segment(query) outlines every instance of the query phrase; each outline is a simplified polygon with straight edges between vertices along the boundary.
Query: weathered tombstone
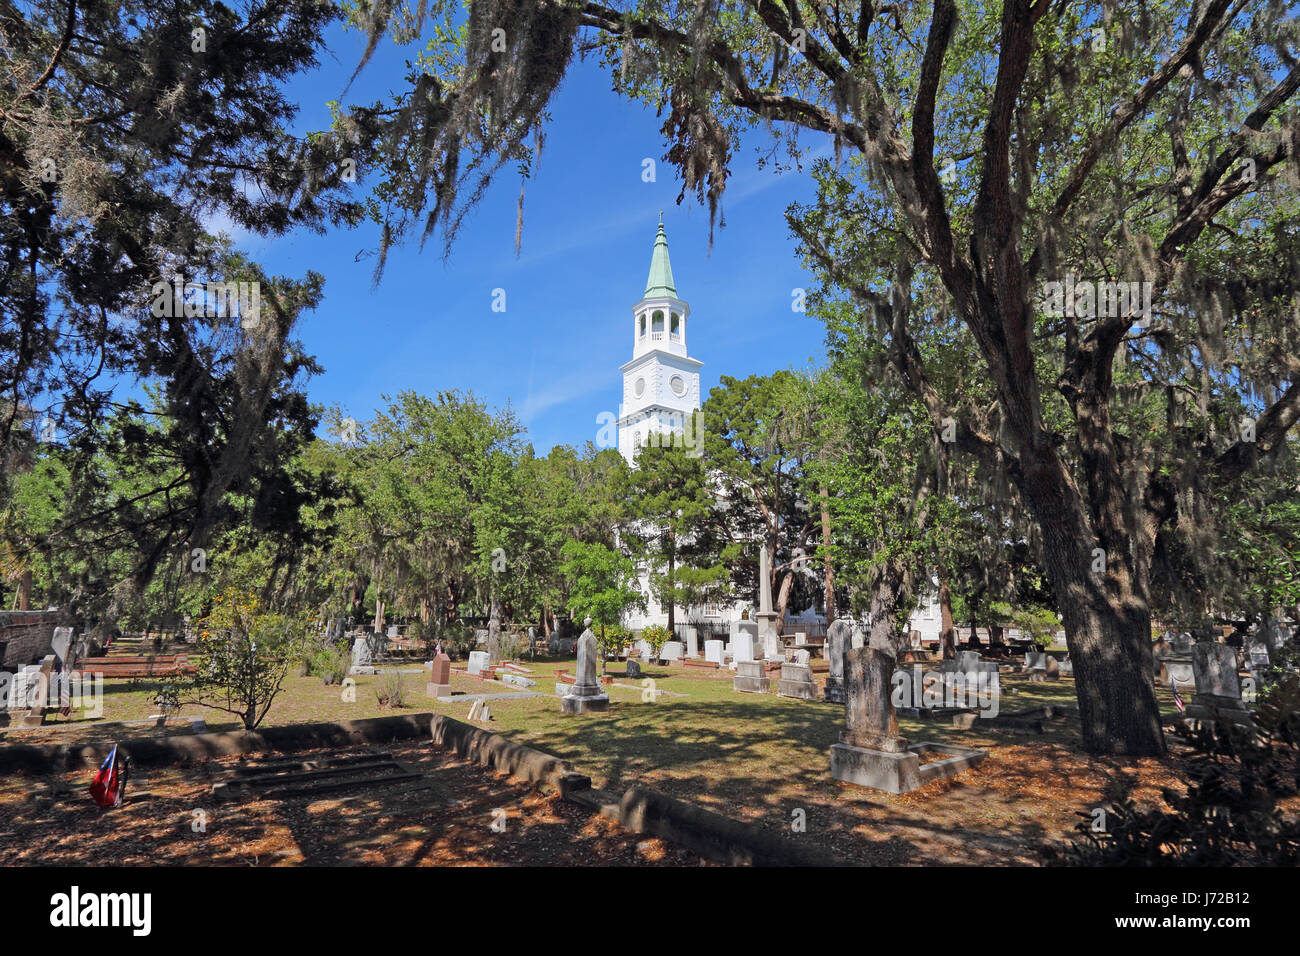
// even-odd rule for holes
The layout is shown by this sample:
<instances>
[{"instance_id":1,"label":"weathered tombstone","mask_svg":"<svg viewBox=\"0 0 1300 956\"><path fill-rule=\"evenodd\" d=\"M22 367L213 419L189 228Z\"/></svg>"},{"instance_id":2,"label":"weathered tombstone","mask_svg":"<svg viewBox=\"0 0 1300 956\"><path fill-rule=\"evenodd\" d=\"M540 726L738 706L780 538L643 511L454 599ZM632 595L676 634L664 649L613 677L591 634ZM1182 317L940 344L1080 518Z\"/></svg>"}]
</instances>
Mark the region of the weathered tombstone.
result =
<instances>
[{"instance_id":1,"label":"weathered tombstone","mask_svg":"<svg viewBox=\"0 0 1300 956\"><path fill-rule=\"evenodd\" d=\"M473 651L469 653L467 669L470 674L479 675L490 666L491 663L489 654L485 651Z\"/></svg>"},{"instance_id":2,"label":"weathered tombstone","mask_svg":"<svg viewBox=\"0 0 1300 956\"><path fill-rule=\"evenodd\" d=\"M732 643L734 659L738 664L755 660L755 637L746 631L740 631L735 636Z\"/></svg>"},{"instance_id":3,"label":"weathered tombstone","mask_svg":"<svg viewBox=\"0 0 1300 956\"><path fill-rule=\"evenodd\" d=\"M807 649L795 649L792 655L794 663L801 665L809 665L811 657L811 652Z\"/></svg>"},{"instance_id":4,"label":"weathered tombstone","mask_svg":"<svg viewBox=\"0 0 1300 956\"><path fill-rule=\"evenodd\" d=\"M604 691L597 675L598 643L590 627L591 621L589 617L584 620L585 629L579 639L577 647L576 683L562 699L562 712L568 714L579 714L607 711L610 697Z\"/></svg>"},{"instance_id":5,"label":"weathered tombstone","mask_svg":"<svg viewBox=\"0 0 1300 956\"><path fill-rule=\"evenodd\" d=\"M710 640L705 642L705 660L722 666L724 662L725 641L717 640Z\"/></svg>"},{"instance_id":6,"label":"weathered tombstone","mask_svg":"<svg viewBox=\"0 0 1300 956\"><path fill-rule=\"evenodd\" d=\"M684 656L689 659L699 658L699 649L697 629L691 625L687 625L685 629L685 652Z\"/></svg>"},{"instance_id":7,"label":"weathered tombstone","mask_svg":"<svg viewBox=\"0 0 1300 956\"><path fill-rule=\"evenodd\" d=\"M352 647L352 663L348 673L353 675L374 674L376 669L372 666L372 656L371 643L364 637L358 637Z\"/></svg>"},{"instance_id":8,"label":"weathered tombstone","mask_svg":"<svg viewBox=\"0 0 1300 956\"><path fill-rule=\"evenodd\" d=\"M54 631L54 635L51 641L51 650L55 656L58 668L67 669L71 667L70 653L72 642L72 627L56 627Z\"/></svg>"},{"instance_id":9,"label":"weathered tombstone","mask_svg":"<svg viewBox=\"0 0 1300 956\"><path fill-rule=\"evenodd\" d=\"M388 639L396 639L399 635L398 625L392 624L387 629L386 635Z\"/></svg>"},{"instance_id":10,"label":"weathered tombstone","mask_svg":"<svg viewBox=\"0 0 1300 956\"><path fill-rule=\"evenodd\" d=\"M844 677L844 655L850 648L853 632L852 623L842 618L832 622L827 632L826 655L829 665L829 672L824 691L824 699L831 702L844 703L846 699L843 681Z\"/></svg>"},{"instance_id":11,"label":"weathered tombstone","mask_svg":"<svg viewBox=\"0 0 1300 956\"><path fill-rule=\"evenodd\" d=\"M29 685L26 695L26 701L30 706L26 714L20 717L16 725L17 729L37 729L43 724L50 686L56 658L54 654L47 654L35 674L34 686Z\"/></svg>"},{"instance_id":12,"label":"weathered tombstone","mask_svg":"<svg viewBox=\"0 0 1300 956\"><path fill-rule=\"evenodd\" d=\"M640 665L636 660L629 659L626 665L628 678L641 678L641 670Z\"/></svg>"},{"instance_id":13,"label":"weathered tombstone","mask_svg":"<svg viewBox=\"0 0 1300 956\"><path fill-rule=\"evenodd\" d=\"M778 685L778 696L812 701L817 699L817 688L812 676L811 668L806 664L785 663L781 664L781 675Z\"/></svg>"},{"instance_id":14,"label":"weathered tombstone","mask_svg":"<svg viewBox=\"0 0 1300 956\"><path fill-rule=\"evenodd\" d=\"M766 674L765 663L761 661L738 659L736 667L737 673L733 680L733 691L749 693L767 693L770 686L770 681Z\"/></svg>"},{"instance_id":15,"label":"weathered tombstone","mask_svg":"<svg viewBox=\"0 0 1300 956\"><path fill-rule=\"evenodd\" d=\"M845 656L846 727L829 753L832 778L845 782L897 794L910 791L930 780L950 776L979 763L986 754L975 749L931 743L911 745L899 735L896 715L891 702L896 656L882 649L868 645L850 650ZM921 766L920 755L932 751L948 754L948 758Z\"/></svg>"},{"instance_id":16,"label":"weathered tombstone","mask_svg":"<svg viewBox=\"0 0 1300 956\"><path fill-rule=\"evenodd\" d=\"M1251 723L1250 713L1242 702L1235 648L1203 637L1192 648L1192 662L1196 690L1193 699L1187 706L1186 715L1189 719L1208 720L1216 716L1234 723Z\"/></svg>"},{"instance_id":17,"label":"weathered tombstone","mask_svg":"<svg viewBox=\"0 0 1300 956\"><path fill-rule=\"evenodd\" d=\"M451 696L450 679L450 660L447 654L439 653L433 659L429 678L426 688L426 696L442 699Z\"/></svg>"},{"instance_id":18,"label":"weathered tombstone","mask_svg":"<svg viewBox=\"0 0 1300 956\"><path fill-rule=\"evenodd\" d=\"M807 645L807 636L806 632L796 632L795 635L794 643L796 647L802 647Z\"/></svg>"},{"instance_id":19,"label":"weathered tombstone","mask_svg":"<svg viewBox=\"0 0 1300 956\"><path fill-rule=\"evenodd\" d=\"M660 650L659 657L661 661L675 661L681 659L683 652L683 646L682 642L676 641L669 641L664 644Z\"/></svg>"},{"instance_id":20,"label":"weathered tombstone","mask_svg":"<svg viewBox=\"0 0 1300 956\"><path fill-rule=\"evenodd\" d=\"M1059 675L1065 677L1073 677L1073 662L1067 658L1059 662Z\"/></svg>"}]
</instances>

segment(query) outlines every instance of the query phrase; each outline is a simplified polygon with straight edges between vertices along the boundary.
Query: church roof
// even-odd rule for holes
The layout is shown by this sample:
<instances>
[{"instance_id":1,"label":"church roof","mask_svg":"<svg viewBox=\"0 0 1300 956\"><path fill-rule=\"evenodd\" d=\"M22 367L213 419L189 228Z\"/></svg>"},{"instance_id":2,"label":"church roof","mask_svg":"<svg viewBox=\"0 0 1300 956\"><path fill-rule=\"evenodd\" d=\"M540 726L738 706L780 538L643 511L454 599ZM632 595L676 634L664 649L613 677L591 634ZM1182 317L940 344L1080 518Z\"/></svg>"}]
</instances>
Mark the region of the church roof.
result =
<instances>
[{"instance_id":1,"label":"church roof","mask_svg":"<svg viewBox=\"0 0 1300 956\"><path fill-rule=\"evenodd\" d=\"M664 230L661 213L658 231L655 241L649 275L643 297L668 295L675 298L677 294L672 273L666 237Z\"/></svg>"}]
</instances>

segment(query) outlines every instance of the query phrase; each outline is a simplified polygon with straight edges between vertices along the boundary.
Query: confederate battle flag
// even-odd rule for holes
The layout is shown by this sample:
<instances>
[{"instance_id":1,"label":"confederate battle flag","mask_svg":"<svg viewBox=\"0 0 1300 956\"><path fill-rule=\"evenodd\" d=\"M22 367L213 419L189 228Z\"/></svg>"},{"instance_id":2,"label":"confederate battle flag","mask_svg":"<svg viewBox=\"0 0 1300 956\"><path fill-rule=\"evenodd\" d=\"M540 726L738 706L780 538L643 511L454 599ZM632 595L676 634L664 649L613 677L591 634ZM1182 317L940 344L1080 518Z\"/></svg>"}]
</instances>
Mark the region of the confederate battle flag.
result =
<instances>
[{"instance_id":1,"label":"confederate battle flag","mask_svg":"<svg viewBox=\"0 0 1300 956\"><path fill-rule=\"evenodd\" d=\"M117 748L116 744L95 775L88 791L97 804L103 808L114 807L120 804L123 796L124 786L117 759Z\"/></svg>"}]
</instances>

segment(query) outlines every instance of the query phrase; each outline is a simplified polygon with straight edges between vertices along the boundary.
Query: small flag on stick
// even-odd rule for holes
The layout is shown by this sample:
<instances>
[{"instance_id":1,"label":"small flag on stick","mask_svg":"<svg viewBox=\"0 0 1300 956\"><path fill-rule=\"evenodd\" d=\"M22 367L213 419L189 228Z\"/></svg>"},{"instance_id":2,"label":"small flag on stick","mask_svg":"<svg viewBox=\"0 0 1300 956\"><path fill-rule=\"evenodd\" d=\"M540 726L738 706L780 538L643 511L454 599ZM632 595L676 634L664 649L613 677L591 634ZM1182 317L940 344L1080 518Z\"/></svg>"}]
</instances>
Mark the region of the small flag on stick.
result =
<instances>
[{"instance_id":1,"label":"small flag on stick","mask_svg":"<svg viewBox=\"0 0 1300 956\"><path fill-rule=\"evenodd\" d=\"M118 748L115 744L113 749L94 776L89 791L91 796L101 808L115 807L121 803L124 788L117 757Z\"/></svg>"},{"instance_id":2,"label":"small flag on stick","mask_svg":"<svg viewBox=\"0 0 1300 956\"><path fill-rule=\"evenodd\" d=\"M1181 713L1185 712L1185 706L1177 686L1177 682L1171 677L1171 687L1175 704L1179 712Z\"/></svg>"}]
</instances>

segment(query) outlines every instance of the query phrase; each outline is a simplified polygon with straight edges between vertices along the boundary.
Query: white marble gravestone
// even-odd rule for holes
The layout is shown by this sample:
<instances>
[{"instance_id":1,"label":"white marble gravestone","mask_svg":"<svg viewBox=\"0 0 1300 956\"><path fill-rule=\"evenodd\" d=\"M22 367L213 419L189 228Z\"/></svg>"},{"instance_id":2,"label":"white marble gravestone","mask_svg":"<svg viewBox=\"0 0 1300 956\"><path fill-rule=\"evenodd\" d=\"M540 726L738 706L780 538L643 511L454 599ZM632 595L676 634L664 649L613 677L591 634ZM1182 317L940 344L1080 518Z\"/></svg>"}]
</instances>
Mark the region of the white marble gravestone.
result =
<instances>
[{"instance_id":1,"label":"white marble gravestone","mask_svg":"<svg viewBox=\"0 0 1300 956\"><path fill-rule=\"evenodd\" d=\"M467 670L470 674L479 675L490 666L490 656L488 652L484 651L473 651L469 654Z\"/></svg>"},{"instance_id":2,"label":"white marble gravestone","mask_svg":"<svg viewBox=\"0 0 1300 956\"><path fill-rule=\"evenodd\" d=\"M717 663L720 667L724 662L725 644L722 640L711 640L705 642L705 657L706 661Z\"/></svg>"},{"instance_id":3,"label":"white marble gravestone","mask_svg":"<svg viewBox=\"0 0 1300 956\"><path fill-rule=\"evenodd\" d=\"M581 714L607 711L609 702L609 696L604 690L597 674L598 645L595 636L590 627L591 617L584 620L585 628L578 641L575 672L576 682L570 690L561 700L563 714Z\"/></svg>"},{"instance_id":4,"label":"white marble gravestone","mask_svg":"<svg viewBox=\"0 0 1300 956\"><path fill-rule=\"evenodd\" d=\"M756 659L755 652L755 637L746 631L738 632L732 642L734 658L738 664Z\"/></svg>"}]
</instances>

